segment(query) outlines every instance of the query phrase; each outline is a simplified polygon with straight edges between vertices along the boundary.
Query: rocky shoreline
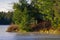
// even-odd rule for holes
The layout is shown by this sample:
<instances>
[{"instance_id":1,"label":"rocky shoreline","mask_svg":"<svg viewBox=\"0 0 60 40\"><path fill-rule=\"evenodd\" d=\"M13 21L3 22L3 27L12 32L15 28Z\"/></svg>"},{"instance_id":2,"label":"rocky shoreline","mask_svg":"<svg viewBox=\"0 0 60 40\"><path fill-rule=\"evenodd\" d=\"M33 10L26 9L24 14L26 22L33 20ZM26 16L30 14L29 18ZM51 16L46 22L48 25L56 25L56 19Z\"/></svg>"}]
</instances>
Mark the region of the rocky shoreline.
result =
<instances>
[{"instance_id":1,"label":"rocky shoreline","mask_svg":"<svg viewBox=\"0 0 60 40\"><path fill-rule=\"evenodd\" d=\"M11 25L7 28L6 32L15 32L19 31L18 25Z\"/></svg>"},{"instance_id":2,"label":"rocky shoreline","mask_svg":"<svg viewBox=\"0 0 60 40\"><path fill-rule=\"evenodd\" d=\"M42 30L35 32L27 32L23 30L19 30L18 25L11 25L7 28L6 32L16 32L22 34L27 34L31 33L38 34L60 34L60 32L57 28L56 30L50 29L49 31L47 30Z\"/></svg>"}]
</instances>

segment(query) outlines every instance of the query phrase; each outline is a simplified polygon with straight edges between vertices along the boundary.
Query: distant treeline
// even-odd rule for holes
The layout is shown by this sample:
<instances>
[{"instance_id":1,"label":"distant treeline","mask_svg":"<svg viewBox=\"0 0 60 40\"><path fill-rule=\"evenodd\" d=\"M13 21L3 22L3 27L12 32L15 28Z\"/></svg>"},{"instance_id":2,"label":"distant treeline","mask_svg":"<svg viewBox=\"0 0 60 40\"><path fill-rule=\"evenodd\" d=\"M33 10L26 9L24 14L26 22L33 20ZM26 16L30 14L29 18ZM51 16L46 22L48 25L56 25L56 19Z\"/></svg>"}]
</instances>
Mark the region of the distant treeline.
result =
<instances>
[{"instance_id":1,"label":"distant treeline","mask_svg":"<svg viewBox=\"0 0 60 40\"><path fill-rule=\"evenodd\" d=\"M12 20L13 12L7 11L9 12L0 12L0 25L8 25L12 23Z\"/></svg>"}]
</instances>

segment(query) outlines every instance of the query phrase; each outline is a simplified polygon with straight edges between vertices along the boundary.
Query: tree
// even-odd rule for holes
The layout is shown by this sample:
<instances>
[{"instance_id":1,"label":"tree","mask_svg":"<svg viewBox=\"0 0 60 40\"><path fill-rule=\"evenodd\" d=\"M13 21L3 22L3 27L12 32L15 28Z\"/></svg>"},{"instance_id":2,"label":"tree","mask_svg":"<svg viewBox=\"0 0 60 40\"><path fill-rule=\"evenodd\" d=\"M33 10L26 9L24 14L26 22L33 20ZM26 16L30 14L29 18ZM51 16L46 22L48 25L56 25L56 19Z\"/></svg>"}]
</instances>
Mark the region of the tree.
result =
<instances>
[{"instance_id":1,"label":"tree","mask_svg":"<svg viewBox=\"0 0 60 40\"><path fill-rule=\"evenodd\" d=\"M0 25L7 25L12 23L12 20L13 12L6 12L8 13L4 12L0 12Z\"/></svg>"},{"instance_id":2,"label":"tree","mask_svg":"<svg viewBox=\"0 0 60 40\"><path fill-rule=\"evenodd\" d=\"M30 24L39 24L40 21L50 21L51 22L51 24L53 27L57 27L60 22L60 18L59 18L60 17L59 15L60 15L58 12L58 10L56 10L57 7L56 6L54 6L56 3L59 4L59 1L58 0L31 0L31 3L29 3L26 0L19 0L19 3L14 3L13 9L14 8L13 20L15 24L20 25L20 27L21 29L29 31L31 27ZM58 2L58 3L57 2Z\"/></svg>"},{"instance_id":3,"label":"tree","mask_svg":"<svg viewBox=\"0 0 60 40\"><path fill-rule=\"evenodd\" d=\"M40 13L44 15L43 18L43 20L48 20L46 21L50 20L51 21L51 25L54 27L55 27L59 26L57 25L60 24L60 20L59 16L60 18L59 14L60 15L58 11L59 11L60 7L59 9L59 4L60 4L59 0L32 0L32 4L38 9Z\"/></svg>"},{"instance_id":4,"label":"tree","mask_svg":"<svg viewBox=\"0 0 60 40\"><path fill-rule=\"evenodd\" d=\"M19 3L14 3L14 7L13 5L14 11L13 20L15 23L16 24L20 25L20 29L22 29L28 31L30 30L29 24L30 24L31 19L29 15L28 14L27 5L28 5L26 0L20 0Z\"/></svg>"}]
</instances>

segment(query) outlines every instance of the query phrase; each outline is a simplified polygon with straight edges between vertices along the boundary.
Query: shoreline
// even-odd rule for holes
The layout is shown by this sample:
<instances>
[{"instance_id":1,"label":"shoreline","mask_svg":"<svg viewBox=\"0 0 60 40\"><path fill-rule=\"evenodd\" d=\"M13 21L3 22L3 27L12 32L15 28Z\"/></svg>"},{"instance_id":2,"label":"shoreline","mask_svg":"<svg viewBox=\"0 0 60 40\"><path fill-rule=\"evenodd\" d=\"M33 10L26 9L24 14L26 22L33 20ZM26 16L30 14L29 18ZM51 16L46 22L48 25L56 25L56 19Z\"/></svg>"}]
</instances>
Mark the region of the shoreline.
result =
<instances>
[{"instance_id":1,"label":"shoreline","mask_svg":"<svg viewBox=\"0 0 60 40\"><path fill-rule=\"evenodd\" d=\"M53 35L60 35L60 33L57 32L59 31L49 32L50 31L42 32L44 31L38 32L25 32L21 31L23 32L20 31L16 33L25 34L37 34L35 35L42 34Z\"/></svg>"}]
</instances>

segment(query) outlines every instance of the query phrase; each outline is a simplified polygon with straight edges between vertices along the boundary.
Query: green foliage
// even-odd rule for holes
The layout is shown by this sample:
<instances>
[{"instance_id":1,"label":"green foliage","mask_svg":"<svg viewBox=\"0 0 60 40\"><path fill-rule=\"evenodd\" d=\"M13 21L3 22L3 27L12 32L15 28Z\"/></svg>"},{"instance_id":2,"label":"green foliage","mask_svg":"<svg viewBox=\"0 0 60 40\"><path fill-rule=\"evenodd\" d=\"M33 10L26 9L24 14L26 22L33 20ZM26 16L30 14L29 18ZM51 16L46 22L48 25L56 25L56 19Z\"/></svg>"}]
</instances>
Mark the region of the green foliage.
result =
<instances>
[{"instance_id":1,"label":"green foliage","mask_svg":"<svg viewBox=\"0 0 60 40\"><path fill-rule=\"evenodd\" d=\"M14 3L14 7L13 5L14 11L13 20L15 23L16 24L20 25L20 29L26 30L29 31L30 29L30 25L31 23L36 24L41 20L50 21L51 21L51 25L54 27L55 27L59 26L57 25L60 24L60 17L59 19L60 15L59 17L60 13L59 11L60 7L59 9L60 5L59 6L60 3L58 0L31 0L31 3L29 3L25 0L19 0L19 3ZM56 6L57 4L58 6Z\"/></svg>"},{"instance_id":2,"label":"green foliage","mask_svg":"<svg viewBox=\"0 0 60 40\"><path fill-rule=\"evenodd\" d=\"M51 21L51 25L55 27L59 26L57 25L60 24L60 17L59 19L60 15L59 17L60 13L58 12L60 8L58 7L60 7L59 4L60 4L59 0L34 0L32 1L34 6L38 9L39 9L39 12L44 15L43 18L43 20L48 20L46 21L50 20Z\"/></svg>"},{"instance_id":3,"label":"green foliage","mask_svg":"<svg viewBox=\"0 0 60 40\"><path fill-rule=\"evenodd\" d=\"M16 22L14 23L20 25L20 29L22 29L28 31L30 31L27 29L31 29L29 27L29 23L30 19L28 18L30 18L28 14L28 11L26 7L27 6L27 2L24 0L20 0L20 2L16 4L16 2L13 7L14 9L13 21Z\"/></svg>"}]
</instances>

